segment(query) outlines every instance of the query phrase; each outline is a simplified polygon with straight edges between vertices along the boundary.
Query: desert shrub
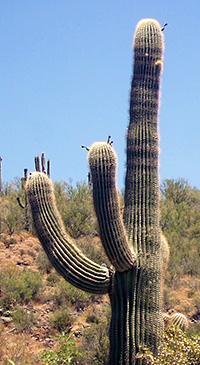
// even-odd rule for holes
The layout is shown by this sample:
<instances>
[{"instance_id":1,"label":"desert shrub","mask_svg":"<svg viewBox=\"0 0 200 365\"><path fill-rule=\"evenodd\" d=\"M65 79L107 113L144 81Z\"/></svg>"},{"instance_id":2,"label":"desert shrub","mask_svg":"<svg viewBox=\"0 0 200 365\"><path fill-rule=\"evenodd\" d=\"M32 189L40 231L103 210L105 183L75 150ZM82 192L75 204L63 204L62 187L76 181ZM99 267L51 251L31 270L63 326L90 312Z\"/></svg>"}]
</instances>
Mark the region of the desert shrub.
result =
<instances>
[{"instance_id":1,"label":"desert shrub","mask_svg":"<svg viewBox=\"0 0 200 365\"><path fill-rule=\"evenodd\" d=\"M11 201L7 198L4 198L0 208L1 217L2 221L2 230L3 232L7 232L10 236L15 233L18 233L22 228L23 230L24 222L24 218L22 212L15 202Z\"/></svg>"},{"instance_id":2,"label":"desert shrub","mask_svg":"<svg viewBox=\"0 0 200 365\"><path fill-rule=\"evenodd\" d=\"M22 271L14 265L9 265L2 268L0 272L0 281L1 295L0 302L1 306L5 309L9 309L11 307L16 305L17 303L20 304L26 303L32 299L36 298L42 286L42 278L40 274L31 270L26 271Z\"/></svg>"},{"instance_id":3,"label":"desert shrub","mask_svg":"<svg viewBox=\"0 0 200 365\"><path fill-rule=\"evenodd\" d=\"M166 179L161 186L162 197L161 202L161 228L168 241L170 248L170 255L166 280L167 285L171 287L177 288L180 283L180 278L185 275L189 275L193 277L200 275L200 257L199 253L200 241L200 191L190 186L187 180L182 179L174 180Z\"/></svg>"},{"instance_id":4,"label":"desert shrub","mask_svg":"<svg viewBox=\"0 0 200 365\"><path fill-rule=\"evenodd\" d=\"M170 289L167 287L166 286L163 290L163 301L164 307L168 307L169 306L171 302Z\"/></svg>"},{"instance_id":5,"label":"desert shrub","mask_svg":"<svg viewBox=\"0 0 200 365\"><path fill-rule=\"evenodd\" d=\"M28 311L22 308L18 307L12 314L13 321L14 323L17 327L18 332L21 332L30 330L31 326L34 324L35 320L34 316L32 311Z\"/></svg>"},{"instance_id":6,"label":"desert shrub","mask_svg":"<svg viewBox=\"0 0 200 365\"><path fill-rule=\"evenodd\" d=\"M97 364L102 364L106 365L109 364L109 338L110 318L111 314L110 313L110 306L105 306L103 310L98 314L94 317L88 317L88 321L90 322L90 327L86 328L83 333L83 337L82 344L78 349L81 354L81 358L77 359L79 364L89 365L90 364L99 365Z\"/></svg>"},{"instance_id":7,"label":"desert shrub","mask_svg":"<svg viewBox=\"0 0 200 365\"><path fill-rule=\"evenodd\" d=\"M36 258L36 253L35 252L31 250L27 250L27 255L28 255L33 258L34 261Z\"/></svg>"},{"instance_id":8,"label":"desert shrub","mask_svg":"<svg viewBox=\"0 0 200 365\"><path fill-rule=\"evenodd\" d=\"M3 336L0 337L0 343L4 345L4 350L1 358L0 359L0 363L3 365L34 365L38 363L37 360L30 352L29 343L30 345L30 339L26 333L19 333L16 337L15 335L14 341L10 342L6 341L5 340Z\"/></svg>"},{"instance_id":9,"label":"desert shrub","mask_svg":"<svg viewBox=\"0 0 200 365\"><path fill-rule=\"evenodd\" d=\"M0 359L2 359L4 350L4 345L2 340L3 334L2 336L4 327L3 323L0 322Z\"/></svg>"},{"instance_id":10,"label":"desert shrub","mask_svg":"<svg viewBox=\"0 0 200 365\"><path fill-rule=\"evenodd\" d=\"M98 324L99 322L99 316L95 313L91 313L93 314L89 314L86 319L86 322L89 323L94 323Z\"/></svg>"},{"instance_id":11,"label":"desert shrub","mask_svg":"<svg viewBox=\"0 0 200 365\"><path fill-rule=\"evenodd\" d=\"M14 245L18 242L17 241L15 238L7 236L8 235L2 235L1 238L1 240L4 244L6 248L8 248L12 245Z\"/></svg>"},{"instance_id":12,"label":"desert shrub","mask_svg":"<svg viewBox=\"0 0 200 365\"><path fill-rule=\"evenodd\" d=\"M195 302L196 312L199 313L200 313L200 297L199 296L195 298Z\"/></svg>"},{"instance_id":13,"label":"desert shrub","mask_svg":"<svg viewBox=\"0 0 200 365\"><path fill-rule=\"evenodd\" d=\"M99 238L97 237L93 237L90 235L82 239L77 240L77 245L84 254L89 258L100 265L105 264L106 266L110 266L111 264L105 252L101 242Z\"/></svg>"},{"instance_id":14,"label":"desert shrub","mask_svg":"<svg viewBox=\"0 0 200 365\"><path fill-rule=\"evenodd\" d=\"M54 285L60 281L60 279L59 275L55 272L51 272L48 276L46 280L47 280L47 283L48 285L53 287Z\"/></svg>"},{"instance_id":15,"label":"desert shrub","mask_svg":"<svg viewBox=\"0 0 200 365\"><path fill-rule=\"evenodd\" d=\"M159 356L159 359L155 361L155 364L164 365L171 365L175 364L188 365L200 365L200 337L195 337L189 338L186 333L179 329L170 328L167 333L165 333L162 345Z\"/></svg>"},{"instance_id":16,"label":"desert shrub","mask_svg":"<svg viewBox=\"0 0 200 365\"><path fill-rule=\"evenodd\" d=\"M76 350L76 344L74 339L72 339L72 334L68 335L65 334L65 333L61 333L63 334L59 336L52 336L58 341L57 344L57 349L53 351L49 350L44 352L39 356L42 361L44 361L41 363L47 365L54 364L58 365L65 364L72 364L73 362L74 357L78 356L79 357L80 357L80 353Z\"/></svg>"},{"instance_id":17,"label":"desert shrub","mask_svg":"<svg viewBox=\"0 0 200 365\"><path fill-rule=\"evenodd\" d=\"M0 211L2 227L2 232L7 233L10 235L17 233L23 229L25 225L25 213L23 209L21 209L17 201L17 196L22 195L21 182L19 178L16 178L14 181L6 185L3 189L3 193L2 200L0 206Z\"/></svg>"},{"instance_id":18,"label":"desert shrub","mask_svg":"<svg viewBox=\"0 0 200 365\"><path fill-rule=\"evenodd\" d=\"M62 278L56 286L55 285L55 289L54 300L56 301L57 305L65 304L67 302L73 304L77 304L86 303L89 299L91 296L91 294L87 293L86 292L75 287L63 279Z\"/></svg>"},{"instance_id":19,"label":"desert shrub","mask_svg":"<svg viewBox=\"0 0 200 365\"><path fill-rule=\"evenodd\" d=\"M190 324L187 330L186 329L186 333L189 338L191 337L198 336L200 333L200 321L198 321L195 323Z\"/></svg>"},{"instance_id":20,"label":"desert shrub","mask_svg":"<svg viewBox=\"0 0 200 365\"><path fill-rule=\"evenodd\" d=\"M46 254L43 250L41 250L38 255L37 258L36 262L39 270L44 274L45 273L50 273L51 269L52 271L52 267L53 267Z\"/></svg>"},{"instance_id":21,"label":"desert shrub","mask_svg":"<svg viewBox=\"0 0 200 365\"><path fill-rule=\"evenodd\" d=\"M71 184L64 182L55 182L54 186L55 190L56 199L57 205L63 219L63 221L67 231L72 237L77 238L81 236L81 235L96 234L97 225L96 220L94 213L92 196L90 187L84 181L83 183L77 182L75 187Z\"/></svg>"},{"instance_id":22,"label":"desert shrub","mask_svg":"<svg viewBox=\"0 0 200 365\"><path fill-rule=\"evenodd\" d=\"M54 313L49 320L49 322L50 326L56 329L61 332L63 332L64 330L65 333L69 331L73 322L74 322L74 319L71 314L70 316L69 310L65 307L61 307L61 309L57 309Z\"/></svg>"},{"instance_id":23,"label":"desert shrub","mask_svg":"<svg viewBox=\"0 0 200 365\"><path fill-rule=\"evenodd\" d=\"M154 358L151 352L147 349L143 349L138 356L142 359L146 359L146 364L153 365L179 365L177 364L186 365L200 365L200 337L195 336L190 338L187 334L180 329L174 327L170 327L164 335L162 339L161 344L157 358Z\"/></svg>"}]
</instances>

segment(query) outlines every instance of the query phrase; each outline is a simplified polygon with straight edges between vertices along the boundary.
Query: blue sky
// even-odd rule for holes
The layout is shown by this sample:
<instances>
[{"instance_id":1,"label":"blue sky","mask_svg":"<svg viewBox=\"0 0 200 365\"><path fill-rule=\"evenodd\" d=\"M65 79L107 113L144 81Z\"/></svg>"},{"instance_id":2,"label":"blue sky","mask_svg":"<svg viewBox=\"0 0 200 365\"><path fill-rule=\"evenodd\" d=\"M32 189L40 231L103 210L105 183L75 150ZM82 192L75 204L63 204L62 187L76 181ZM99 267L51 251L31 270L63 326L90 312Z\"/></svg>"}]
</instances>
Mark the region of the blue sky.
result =
<instances>
[{"instance_id":1,"label":"blue sky","mask_svg":"<svg viewBox=\"0 0 200 365\"><path fill-rule=\"evenodd\" d=\"M165 41L164 68L162 78L160 119L160 174L161 180L168 178L187 178L192 186L200 187L200 171L199 167L200 153L200 74L199 70L200 60L199 22L200 16L200 2L196 0L154 0L131 0L0 0L0 42L1 46L0 59L0 155L3 159L2 164L2 179L6 182L23 175L24 167L31 172L34 168L33 158L44 151L51 162L51 178L58 181L72 179L74 183L87 179L88 167L86 151L79 148L83 144L89 146L95 141L106 140L109 133L114 141L114 147L118 155L118 184L121 189L124 183L125 169L125 138L129 117L129 98L133 64L132 40L137 22L143 18L155 18L162 24L168 23L164 33Z\"/></svg>"}]
</instances>

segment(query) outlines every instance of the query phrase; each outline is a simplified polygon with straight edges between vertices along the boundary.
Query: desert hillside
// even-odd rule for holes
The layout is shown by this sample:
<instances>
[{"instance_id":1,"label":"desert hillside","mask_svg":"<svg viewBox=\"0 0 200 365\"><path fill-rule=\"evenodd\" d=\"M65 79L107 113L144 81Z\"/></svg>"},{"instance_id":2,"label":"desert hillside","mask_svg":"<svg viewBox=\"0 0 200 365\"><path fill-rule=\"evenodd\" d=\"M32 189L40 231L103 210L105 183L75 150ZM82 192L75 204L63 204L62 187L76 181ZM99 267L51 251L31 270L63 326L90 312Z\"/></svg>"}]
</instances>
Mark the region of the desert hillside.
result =
<instances>
[{"instance_id":1,"label":"desert hillside","mask_svg":"<svg viewBox=\"0 0 200 365\"><path fill-rule=\"evenodd\" d=\"M7 364L6 359L10 359L16 364L41 364L44 362L37 356L47 350L52 350L56 349L58 340L51 336L61 335L62 331L72 334L72 336L81 347L82 333L88 329L93 322L98 321L98 317L101 317L103 312L109 305L109 297L92 296L74 288L69 284L65 287L63 284L63 279L54 271L46 257L37 238L23 231L21 234L12 236L12 238L4 236L3 241L0 241L0 278L6 281L6 286L0 281L0 352L0 364ZM24 272L37 273L40 275L41 281L36 288L35 282L36 278L29 282L29 286L25 287L19 274ZM29 298L23 298L23 290L29 290L31 285L34 287L32 292ZM12 281L18 277L16 283L9 281L9 276ZM84 239L80 240L79 245L84 244ZM20 293L15 293L17 289ZM15 288L12 284L16 284ZM37 291L34 295L34 290Z\"/></svg>"}]
</instances>

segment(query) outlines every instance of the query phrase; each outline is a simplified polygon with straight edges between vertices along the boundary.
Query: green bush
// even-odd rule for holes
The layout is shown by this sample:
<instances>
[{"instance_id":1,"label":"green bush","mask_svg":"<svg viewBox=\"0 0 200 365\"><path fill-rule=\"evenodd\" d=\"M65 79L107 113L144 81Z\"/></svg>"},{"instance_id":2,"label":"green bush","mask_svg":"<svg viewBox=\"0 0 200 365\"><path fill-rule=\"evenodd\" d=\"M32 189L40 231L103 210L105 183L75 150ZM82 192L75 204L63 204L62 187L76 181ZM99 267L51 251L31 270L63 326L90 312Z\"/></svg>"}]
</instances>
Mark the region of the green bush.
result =
<instances>
[{"instance_id":1,"label":"green bush","mask_svg":"<svg viewBox=\"0 0 200 365\"><path fill-rule=\"evenodd\" d=\"M198 321L195 323L190 324L187 330L186 331L187 336L190 337L199 336L200 332L200 321Z\"/></svg>"},{"instance_id":2,"label":"green bush","mask_svg":"<svg viewBox=\"0 0 200 365\"><path fill-rule=\"evenodd\" d=\"M110 319L111 315L109 306L105 306L103 310L97 315L93 317L88 317L88 322L90 322L90 327L86 328L83 333L83 337L82 344L78 349L81 354L81 358L77 359L78 364L86 365L92 364L96 365L100 364L109 365L109 337Z\"/></svg>"},{"instance_id":3,"label":"green bush","mask_svg":"<svg viewBox=\"0 0 200 365\"><path fill-rule=\"evenodd\" d=\"M88 315L86 319L86 322L89 323L94 323L98 324L99 322L99 316L95 313L91 313L93 314Z\"/></svg>"},{"instance_id":4,"label":"green bush","mask_svg":"<svg viewBox=\"0 0 200 365\"><path fill-rule=\"evenodd\" d=\"M93 201L90 187L84 182L83 183L77 182L75 189L72 184L64 182L55 182L54 186L57 205L63 219L64 224L68 233L73 237L76 238L80 237L81 235L96 234L97 227L96 218L94 212L93 205Z\"/></svg>"},{"instance_id":5,"label":"green bush","mask_svg":"<svg viewBox=\"0 0 200 365\"><path fill-rule=\"evenodd\" d=\"M97 237L95 238L90 235L86 237L87 238L77 240L77 242L76 243L80 250L89 258L100 265L104 264L109 267L111 264L102 246L102 244L99 238Z\"/></svg>"},{"instance_id":6,"label":"green bush","mask_svg":"<svg viewBox=\"0 0 200 365\"><path fill-rule=\"evenodd\" d=\"M21 304L26 303L32 299L36 298L39 292L42 287L42 278L40 274L31 270L26 271L22 271L14 265L8 265L1 269L0 274L0 286L2 295L0 299L0 304L4 309L8 309L13 306L17 304Z\"/></svg>"},{"instance_id":7,"label":"green bush","mask_svg":"<svg viewBox=\"0 0 200 365\"><path fill-rule=\"evenodd\" d=\"M47 283L48 285L53 287L54 285L60 281L60 277L59 276L56 272L53 272L49 274L46 280L47 280Z\"/></svg>"},{"instance_id":8,"label":"green bush","mask_svg":"<svg viewBox=\"0 0 200 365\"><path fill-rule=\"evenodd\" d=\"M45 273L50 273L52 269L52 265L48 258L46 254L43 250L41 250L38 255L37 258L36 262L39 270L44 274Z\"/></svg>"},{"instance_id":9,"label":"green bush","mask_svg":"<svg viewBox=\"0 0 200 365\"><path fill-rule=\"evenodd\" d=\"M0 206L0 211L2 227L1 226L2 232L8 233L10 235L20 232L25 226L25 214L24 209L20 208L19 203L18 205L17 198L18 196L22 196L23 194L21 187L21 182L19 178L17 178L12 182L8 184L4 187L3 192L2 200Z\"/></svg>"},{"instance_id":10,"label":"green bush","mask_svg":"<svg viewBox=\"0 0 200 365\"><path fill-rule=\"evenodd\" d=\"M176 289L180 283L180 278L185 275L188 275L192 277L199 277L200 273L200 257L199 253L200 247L200 191L189 185L187 180L182 179L174 180L166 179L161 186L162 197L161 202L161 227L163 232L166 237L170 247L170 255L166 280L167 285Z\"/></svg>"},{"instance_id":11,"label":"green bush","mask_svg":"<svg viewBox=\"0 0 200 365\"><path fill-rule=\"evenodd\" d=\"M51 317L49 321L50 326L56 329L61 332L67 332L70 330L71 326L74 321L74 318L69 314L69 310L65 307L61 307L63 308L56 310L52 316Z\"/></svg>"},{"instance_id":12,"label":"green bush","mask_svg":"<svg viewBox=\"0 0 200 365\"><path fill-rule=\"evenodd\" d=\"M30 312L22 308L18 308L13 312L12 316L14 324L17 326L17 330L20 332L26 331L30 330L31 326L34 324L35 320L32 310Z\"/></svg>"},{"instance_id":13,"label":"green bush","mask_svg":"<svg viewBox=\"0 0 200 365\"><path fill-rule=\"evenodd\" d=\"M65 304L66 302L77 305L82 303L86 303L89 299L91 296L91 294L87 293L84 291L79 289L68 283L68 282L61 278L61 279L55 288L54 300L56 301L57 305Z\"/></svg>"},{"instance_id":14,"label":"green bush","mask_svg":"<svg viewBox=\"0 0 200 365\"><path fill-rule=\"evenodd\" d=\"M40 358L43 362L43 364L48 365L53 364L57 365L66 364L72 364L73 362L74 357L76 356L80 357L80 353L76 350L76 345L74 339L71 338L73 334L67 335L63 332L61 336L53 336L54 338L58 340L57 347L58 348L54 351L48 350L50 351L45 351L39 356Z\"/></svg>"}]
</instances>

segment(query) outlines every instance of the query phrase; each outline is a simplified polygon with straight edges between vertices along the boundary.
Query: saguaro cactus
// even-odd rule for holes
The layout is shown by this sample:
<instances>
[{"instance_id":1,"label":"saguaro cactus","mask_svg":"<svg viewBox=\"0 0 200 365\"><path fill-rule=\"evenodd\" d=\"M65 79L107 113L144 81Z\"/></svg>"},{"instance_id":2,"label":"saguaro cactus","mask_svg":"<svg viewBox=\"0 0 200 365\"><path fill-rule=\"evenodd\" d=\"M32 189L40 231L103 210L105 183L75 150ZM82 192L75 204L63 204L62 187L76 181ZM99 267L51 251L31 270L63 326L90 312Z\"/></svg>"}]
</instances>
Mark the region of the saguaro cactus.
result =
<instances>
[{"instance_id":1,"label":"saguaro cactus","mask_svg":"<svg viewBox=\"0 0 200 365\"><path fill-rule=\"evenodd\" d=\"M160 337L163 327L161 300L161 234L159 224L158 146L157 115L158 115L160 75L162 67L163 38L160 26L156 20L146 19L139 22L136 28L134 40L134 68L130 102L130 122L127 135L127 169L125 183L125 204L124 217L122 218L120 212L118 193L116 185L116 173L117 159L113 147L107 142L94 143L89 150L88 159L92 177L94 204L98 220L101 240L113 268L98 265L87 258L77 249L66 232L56 207L52 182L43 172L34 172L27 181L27 191L32 211L34 224L41 242L49 258L55 267L65 279L79 288L95 293L109 293L111 302L112 314L110 333L110 364L145 364L142 354L142 346L148 346L156 356Z\"/></svg>"}]
</instances>

